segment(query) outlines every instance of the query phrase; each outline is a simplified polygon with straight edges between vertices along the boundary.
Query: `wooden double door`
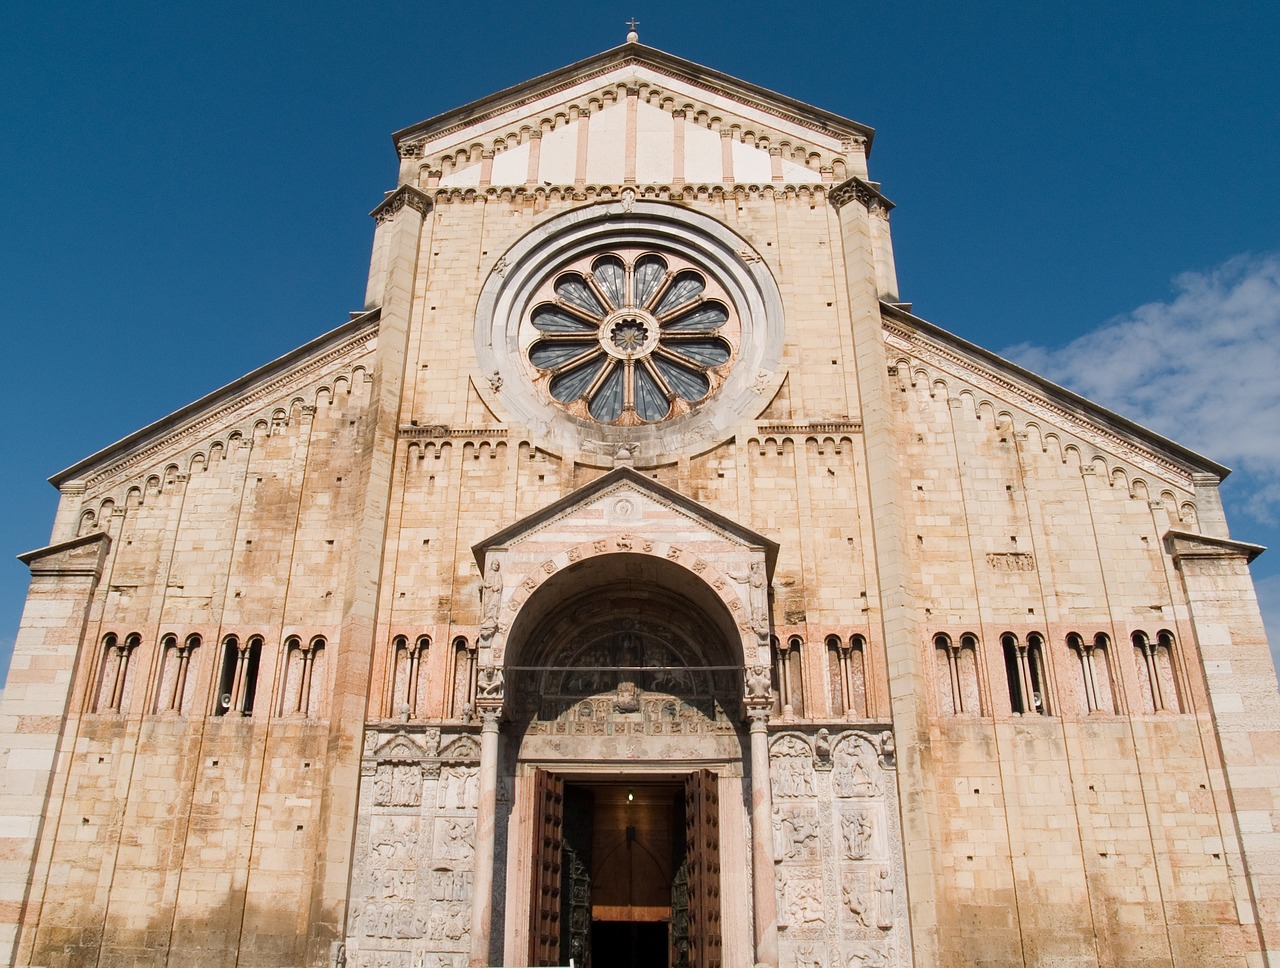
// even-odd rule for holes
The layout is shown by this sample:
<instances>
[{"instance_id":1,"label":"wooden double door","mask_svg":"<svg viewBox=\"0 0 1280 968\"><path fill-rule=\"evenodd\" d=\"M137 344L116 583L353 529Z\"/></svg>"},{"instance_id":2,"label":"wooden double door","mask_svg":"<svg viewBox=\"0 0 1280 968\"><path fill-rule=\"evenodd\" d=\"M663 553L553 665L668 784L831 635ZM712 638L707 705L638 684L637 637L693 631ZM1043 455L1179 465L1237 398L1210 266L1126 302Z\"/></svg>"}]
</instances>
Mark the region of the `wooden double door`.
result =
<instances>
[{"instance_id":1,"label":"wooden double door","mask_svg":"<svg viewBox=\"0 0 1280 968\"><path fill-rule=\"evenodd\" d=\"M529 965L567 965L572 957L576 968L662 968L721 968L721 912L719 802L716 775L707 769L667 779L570 777L539 770L535 776Z\"/></svg>"}]
</instances>

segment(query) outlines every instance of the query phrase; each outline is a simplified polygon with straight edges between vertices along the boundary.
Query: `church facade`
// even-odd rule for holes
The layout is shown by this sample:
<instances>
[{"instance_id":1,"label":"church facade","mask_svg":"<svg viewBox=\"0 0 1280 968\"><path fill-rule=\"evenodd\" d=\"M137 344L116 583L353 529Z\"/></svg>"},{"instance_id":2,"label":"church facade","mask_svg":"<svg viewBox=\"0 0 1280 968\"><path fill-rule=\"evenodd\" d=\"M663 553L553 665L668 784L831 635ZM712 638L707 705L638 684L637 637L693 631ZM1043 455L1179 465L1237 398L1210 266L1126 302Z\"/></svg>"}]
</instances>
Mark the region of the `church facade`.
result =
<instances>
[{"instance_id":1,"label":"church facade","mask_svg":"<svg viewBox=\"0 0 1280 968\"><path fill-rule=\"evenodd\" d=\"M17 966L203 965L470 968L493 965L893 968L948 966L1256 966L1280 964L1280 697L1247 565L1263 549L1230 537L1217 490L1226 469L916 317L898 295L886 197L867 171L872 129L633 41L396 133L398 184L379 205L365 309L333 331L54 476L61 498L49 546L24 555L32 585L0 711L0 947Z\"/></svg>"}]
</instances>

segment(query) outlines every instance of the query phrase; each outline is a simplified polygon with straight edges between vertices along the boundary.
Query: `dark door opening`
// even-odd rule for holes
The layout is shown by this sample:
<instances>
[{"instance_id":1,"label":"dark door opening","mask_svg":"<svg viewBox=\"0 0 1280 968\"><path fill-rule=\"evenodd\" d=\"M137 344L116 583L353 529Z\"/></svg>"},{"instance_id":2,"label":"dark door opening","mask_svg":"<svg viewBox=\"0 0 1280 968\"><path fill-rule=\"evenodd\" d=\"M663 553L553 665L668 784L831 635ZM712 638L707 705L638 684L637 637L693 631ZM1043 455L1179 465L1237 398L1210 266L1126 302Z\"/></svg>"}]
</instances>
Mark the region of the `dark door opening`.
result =
<instances>
[{"instance_id":1,"label":"dark door opening","mask_svg":"<svg viewBox=\"0 0 1280 968\"><path fill-rule=\"evenodd\" d=\"M591 950L598 958L597 965L621 968L666 968L669 964L669 924L664 922L609 921L597 920L592 922L591 941Z\"/></svg>"},{"instance_id":2,"label":"dark door opening","mask_svg":"<svg viewBox=\"0 0 1280 968\"><path fill-rule=\"evenodd\" d=\"M714 775L706 770L680 778L638 778L633 781L559 777L539 771L537 782L539 810L535 833L532 965L567 965L572 958L575 968L719 968L718 802Z\"/></svg>"}]
</instances>

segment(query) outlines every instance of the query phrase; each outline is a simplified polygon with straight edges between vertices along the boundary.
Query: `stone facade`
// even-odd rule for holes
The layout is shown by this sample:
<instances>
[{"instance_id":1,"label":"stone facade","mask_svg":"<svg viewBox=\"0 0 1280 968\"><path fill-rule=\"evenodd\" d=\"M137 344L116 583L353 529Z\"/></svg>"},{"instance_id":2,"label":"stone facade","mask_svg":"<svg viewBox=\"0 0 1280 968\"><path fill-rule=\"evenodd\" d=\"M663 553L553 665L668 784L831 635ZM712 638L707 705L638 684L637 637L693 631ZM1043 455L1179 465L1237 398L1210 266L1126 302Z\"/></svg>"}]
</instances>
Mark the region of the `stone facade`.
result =
<instances>
[{"instance_id":1,"label":"stone facade","mask_svg":"<svg viewBox=\"0 0 1280 968\"><path fill-rule=\"evenodd\" d=\"M1280 956L1280 698L1246 564L1262 549L1230 538L1216 489L1226 470L914 316L897 295L886 198L867 176L871 129L632 42L397 133L399 184L378 207L366 309L338 329L55 476L62 497L49 546L23 556L33 581L0 711L0 946L17 966L220 964L440 968L533 962L621 958L596 922L657 926L677 963L794 968L1276 965ZM617 902L621 869L661 903ZM637 788L643 821L621 821Z\"/></svg>"}]
</instances>

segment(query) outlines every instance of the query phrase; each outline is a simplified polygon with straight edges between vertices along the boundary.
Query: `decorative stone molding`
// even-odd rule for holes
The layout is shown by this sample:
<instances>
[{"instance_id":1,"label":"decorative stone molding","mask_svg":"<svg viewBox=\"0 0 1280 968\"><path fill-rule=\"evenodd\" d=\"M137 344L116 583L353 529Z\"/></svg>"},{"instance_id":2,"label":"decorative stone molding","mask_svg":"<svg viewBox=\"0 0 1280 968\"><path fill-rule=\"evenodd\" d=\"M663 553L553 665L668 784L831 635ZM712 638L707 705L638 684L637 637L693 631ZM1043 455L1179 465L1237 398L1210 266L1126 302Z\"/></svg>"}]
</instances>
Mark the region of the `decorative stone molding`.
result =
<instances>
[{"instance_id":1,"label":"decorative stone molding","mask_svg":"<svg viewBox=\"0 0 1280 968\"><path fill-rule=\"evenodd\" d=\"M426 140L425 138L402 142L397 144L397 153L401 159L410 159L423 157Z\"/></svg>"},{"instance_id":2,"label":"decorative stone molding","mask_svg":"<svg viewBox=\"0 0 1280 968\"><path fill-rule=\"evenodd\" d=\"M1075 411L1034 393L1025 383L1001 375L978 359L946 346L886 315L882 320L886 344L926 364L964 381L975 389L1002 403L1016 406L1028 415L1049 421L1077 437L1135 465L1163 480L1176 483L1190 490L1193 486L1192 473L1188 468L1139 445L1132 439L1110 431Z\"/></svg>"},{"instance_id":3,"label":"decorative stone molding","mask_svg":"<svg viewBox=\"0 0 1280 968\"><path fill-rule=\"evenodd\" d=\"M101 466L83 478L86 490L97 495L124 484L140 465L150 466L175 458L201 439L218 430L232 432L237 424L254 420L262 407L291 389L313 383L322 372L338 366L354 372L360 359L370 351L378 333L376 310L348 323L334 333L353 328L355 334L306 358L307 349L332 337L333 332L291 354L295 364L282 367L277 374L253 386L279 364L273 363L196 402L133 436L143 438L151 431L158 434L152 443L128 450L129 437L121 442L122 456ZM85 471L101 455L92 455L61 474ZM181 418L188 413L200 414L183 423ZM173 426L168 433L163 432L165 423ZM309 388L313 393L321 388L313 385Z\"/></svg>"},{"instance_id":4,"label":"decorative stone molding","mask_svg":"<svg viewBox=\"0 0 1280 968\"><path fill-rule=\"evenodd\" d=\"M846 434L861 434L863 430L862 420L849 419L844 420L812 421L804 424L763 422L757 423L757 434L763 437L771 435L804 436L811 435Z\"/></svg>"},{"instance_id":5,"label":"decorative stone molding","mask_svg":"<svg viewBox=\"0 0 1280 968\"><path fill-rule=\"evenodd\" d=\"M875 187L860 177L853 176L831 189L828 197L831 204L838 210L842 208L851 201L856 201L864 206L869 212L886 214L896 206Z\"/></svg>"},{"instance_id":6,"label":"decorative stone molding","mask_svg":"<svg viewBox=\"0 0 1280 968\"><path fill-rule=\"evenodd\" d=\"M484 426L468 427L453 427L437 424L399 426L397 433L400 438L410 440L451 439L464 439L479 440L507 438L508 432L506 428Z\"/></svg>"},{"instance_id":7,"label":"decorative stone molding","mask_svg":"<svg viewBox=\"0 0 1280 968\"><path fill-rule=\"evenodd\" d=\"M394 191L369 213L379 225L392 218L406 206L425 217L433 206L430 196L411 185L404 185Z\"/></svg>"}]
</instances>

